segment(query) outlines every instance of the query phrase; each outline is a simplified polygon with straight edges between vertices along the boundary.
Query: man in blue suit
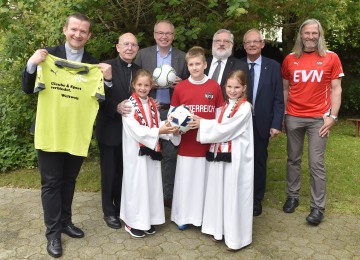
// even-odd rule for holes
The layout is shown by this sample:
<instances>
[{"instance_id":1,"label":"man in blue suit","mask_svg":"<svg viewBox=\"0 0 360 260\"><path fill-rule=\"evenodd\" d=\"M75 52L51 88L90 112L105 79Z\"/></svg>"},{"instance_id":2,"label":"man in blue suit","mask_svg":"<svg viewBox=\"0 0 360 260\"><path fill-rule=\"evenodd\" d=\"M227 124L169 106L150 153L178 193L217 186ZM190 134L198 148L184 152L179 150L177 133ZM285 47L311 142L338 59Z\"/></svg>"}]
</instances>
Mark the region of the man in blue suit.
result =
<instances>
[{"instance_id":1,"label":"man in blue suit","mask_svg":"<svg viewBox=\"0 0 360 260\"><path fill-rule=\"evenodd\" d=\"M264 197L266 185L266 165L268 154L267 148L269 143L269 139L278 135L281 131L284 112L284 106L283 89L281 71L281 67L279 63L274 60L265 57L260 54L265 45L263 37L258 29L251 29L245 33L243 40L243 45L248 57L243 59L249 66L247 95L248 101L252 104L253 114L254 146L255 159L254 164L254 202L253 215L258 217L262 212L262 201Z\"/></svg>"}]
</instances>

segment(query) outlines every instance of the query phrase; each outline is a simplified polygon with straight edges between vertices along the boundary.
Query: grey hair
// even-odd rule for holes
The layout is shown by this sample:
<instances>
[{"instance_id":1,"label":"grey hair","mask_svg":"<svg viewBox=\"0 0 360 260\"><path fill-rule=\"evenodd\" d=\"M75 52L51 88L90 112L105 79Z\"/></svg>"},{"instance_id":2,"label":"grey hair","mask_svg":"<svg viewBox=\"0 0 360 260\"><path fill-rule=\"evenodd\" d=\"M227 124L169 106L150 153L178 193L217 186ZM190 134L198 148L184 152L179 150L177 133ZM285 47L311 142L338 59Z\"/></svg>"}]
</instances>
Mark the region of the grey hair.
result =
<instances>
[{"instance_id":1,"label":"grey hair","mask_svg":"<svg viewBox=\"0 0 360 260\"><path fill-rule=\"evenodd\" d=\"M160 23L166 23L170 25L173 31L174 32L175 32L175 28L173 23L169 20L165 19L161 20L160 20L155 23L154 28L154 32L156 32L157 25Z\"/></svg>"},{"instance_id":2,"label":"grey hair","mask_svg":"<svg viewBox=\"0 0 360 260\"><path fill-rule=\"evenodd\" d=\"M220 30L216 31L213 37L213 42L215 39L216 35L223 33L227 33L230 34L230 38L232 43L234 43L234 35L231 33L232 32L226 29L218 29Z\"/></svg>"},{"instance_id":3,"label":"grey hair","mask_svg":"<svg viewBox=\"0 0 360 260\"><path fill-rule=\"evenodd\" d=\"M317 24L318 26L319 34L319 38L317 46L317 51L319 56L325 56L328 49L327 48L324 36L324 32L322 27L319 21L315 19L307 19L307 20L303 22L299 29L293 50L292 50L295 54L298 57L302 56L303 52L304 46L301 36L302 30L306 25L313 24Z\"/></svg>"},{"instance_id":4,"label":"grey hair","mask_svg":"<svg viewBox=\"0 0 360 260\"><path fill-rule=\"evenodd\" d=\"M255 32L259 34L261 42L262 41L264 41L264 38L261 32L259 32L261 31L255 28L251 28L253 29L249 29L244 35L243 38L243 42L245 42L245 39L248 33L249 34L251 32Z\"/></svg>"}]
</instances>

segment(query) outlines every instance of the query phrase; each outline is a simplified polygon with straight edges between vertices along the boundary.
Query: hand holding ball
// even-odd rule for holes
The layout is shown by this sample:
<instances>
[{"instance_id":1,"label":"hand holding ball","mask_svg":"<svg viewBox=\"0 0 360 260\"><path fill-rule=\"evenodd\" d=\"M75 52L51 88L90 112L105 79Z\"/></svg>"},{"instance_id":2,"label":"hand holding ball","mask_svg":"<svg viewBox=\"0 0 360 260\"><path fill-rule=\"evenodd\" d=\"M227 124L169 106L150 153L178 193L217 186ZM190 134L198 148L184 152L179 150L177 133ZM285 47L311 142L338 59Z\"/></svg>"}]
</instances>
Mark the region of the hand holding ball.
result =
<instances>
[{"instance_id":1,"label":"hand holding ball","mask_svg":"<svg viewBox=\"0 0 360 260\"><path fill-rule=\"evenodd\" d=\"M177 126L180 128L180 132L182 133L186 133L190 128L188 125L188 124L192 119L193 114L189 107L188 107L184 105L180 105L182 106L174 107L170 112L168 118L168 120L172 126Z\"/></svg>"},{"instance_id":2,"label":"hand holding ball","mask_svg":"<svg viewBox=\"0 0 360 260\"><path fill-rule=\"evenodd\" d=\"M169 65L164 64L156 68L153 73L153 78L159 88L167 88L169 87L175 82L176 78L176 71Z\"/></svg>"}]
</instances>

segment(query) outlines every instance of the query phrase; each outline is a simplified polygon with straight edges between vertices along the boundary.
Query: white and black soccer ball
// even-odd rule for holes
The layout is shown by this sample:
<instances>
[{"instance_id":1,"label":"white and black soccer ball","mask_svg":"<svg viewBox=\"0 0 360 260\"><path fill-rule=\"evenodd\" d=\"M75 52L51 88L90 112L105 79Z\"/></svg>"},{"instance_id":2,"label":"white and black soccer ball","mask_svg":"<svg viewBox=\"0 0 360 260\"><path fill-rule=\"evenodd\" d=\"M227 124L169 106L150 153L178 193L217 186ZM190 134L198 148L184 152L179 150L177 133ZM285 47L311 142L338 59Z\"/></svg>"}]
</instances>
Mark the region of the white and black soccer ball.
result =
<instances>
[{"instance_id":1,"label":"white and black soccer ball","mask_svg":"<svg viewBox=\"0 0 360 260\"><path fill-rule=\"evenodd\" d=\"M156 68L153 72L153 78L157 84L158 87L161 88L165 88L169 87L175 82L176 78L176 71L169 65L165 64Z\"/></svg>"},{"instance_id":2,"label":"white and black soccer ball","mask_svg":"<svg viewBox=\"0 0 360 260\"><path fill-rule=\"evenodd\" d=\"M190 128L188 125L188 124L192 119L193 114L189 107L184 105L182 105L180 106L174 107L170 112L168 116L168 120L172 126L179 126L181 134L182 133L186 133Z\"/></svg>"}]
</instances>

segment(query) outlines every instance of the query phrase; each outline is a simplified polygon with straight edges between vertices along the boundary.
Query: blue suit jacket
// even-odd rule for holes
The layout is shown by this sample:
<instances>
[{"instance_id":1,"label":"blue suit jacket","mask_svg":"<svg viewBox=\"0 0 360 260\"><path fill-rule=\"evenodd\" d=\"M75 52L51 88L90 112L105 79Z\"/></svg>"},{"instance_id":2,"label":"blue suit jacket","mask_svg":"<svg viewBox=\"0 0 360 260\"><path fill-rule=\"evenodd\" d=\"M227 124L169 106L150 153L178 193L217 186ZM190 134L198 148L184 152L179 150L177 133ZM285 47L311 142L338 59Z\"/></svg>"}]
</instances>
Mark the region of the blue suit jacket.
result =
<instances>
[{"instance_id":1,"label":"blue suit jacket","mask_svg":"<svg viewBox=\"0 0 360 260\"><path fill-rule=\"evenodd\" d=\"M281 70L281 65L276 61L262 56L262 60L261 69L257 93L254 93L252 84L249 79L249 73L248 76L247 100L252 104L253 95L256 94L256 98L255 115L254 119L256 122L256 129L261 137L265 139L270 137L270 128L274 128L280 130L282 129L282 124L284 113L284 105L283 88ZM247 62L247 58L242 58L243 61Z\"/></svg>"}]
</instances>

